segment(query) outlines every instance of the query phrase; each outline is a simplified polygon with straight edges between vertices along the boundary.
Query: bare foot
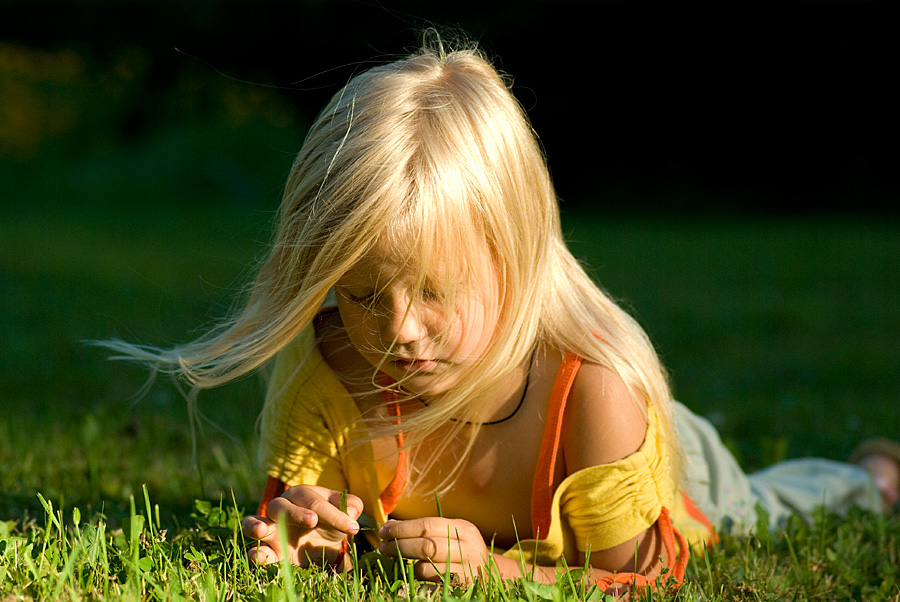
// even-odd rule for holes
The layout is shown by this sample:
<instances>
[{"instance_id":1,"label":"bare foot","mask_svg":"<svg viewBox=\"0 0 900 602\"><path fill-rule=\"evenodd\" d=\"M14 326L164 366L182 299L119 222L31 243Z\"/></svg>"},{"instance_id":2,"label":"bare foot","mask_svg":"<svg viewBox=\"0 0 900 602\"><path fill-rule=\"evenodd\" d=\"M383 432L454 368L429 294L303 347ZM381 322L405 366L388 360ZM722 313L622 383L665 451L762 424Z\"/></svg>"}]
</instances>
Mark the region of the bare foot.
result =
<instances>
[{"instance_id":1,"label":"bare foot","mask_svg":"<svg viewBox=\"0 0 900 602\"><path fill-rule=\"evenodd\" d=\"M872 475L873 482L883 501L886 510L893 508L900 500L900 465L892 458L883 455L874 454L863 456L856 463Z\"/></svg>"}]
</instances>

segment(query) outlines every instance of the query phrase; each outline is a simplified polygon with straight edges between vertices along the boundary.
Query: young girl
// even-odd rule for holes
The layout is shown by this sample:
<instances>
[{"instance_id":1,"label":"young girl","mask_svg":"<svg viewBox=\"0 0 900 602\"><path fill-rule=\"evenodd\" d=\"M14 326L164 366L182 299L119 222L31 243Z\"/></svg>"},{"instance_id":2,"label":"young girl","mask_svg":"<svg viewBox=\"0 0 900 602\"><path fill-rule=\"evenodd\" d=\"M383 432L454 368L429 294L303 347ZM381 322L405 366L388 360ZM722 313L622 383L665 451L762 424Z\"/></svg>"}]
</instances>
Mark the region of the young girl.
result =
<instances>
[{"instance_id":1,"label":"young girl","mask_svg":"<svg viewBox=\"0 0 900 602\"><path fill-rule=\"evenodd\" d=\"M347 569L346 541L363 527L378 551L414 560L416 577L437 582L448 571L454 581L469 582L490 569L507 579L525 574L553 583L560 567L591 567L590 577L604 589L653 582L664 570L680 582L691 546L702 546L724 520L745 531L755 522L754 503L761 502L775 522L790 511L807 511L824 500L834 509L852 503L875 506L868 472L849 465L818 461L815 479L792 477L810 471L810 462L775 467L768 476L746 478L707 423L672 401L664 371L643 330L592 282L563 244L556 199L538 142L506 82L474 48L446 52L439 41L406 58L357 75L326 106L313 125L288 177L275 244L260 270L247 304L230 322L200 340L170 352L118 347L177 374L200 388L221 384L276 360L261 421L260 464L270 478L258 513L243 520L243 535L255 541L249 557L260 564L287 558L299 565L319 563ZM279 517L287 519L286 548L276 525ZM881 474L894 478L898 464L889 461ZM339 510L344 489L348 512ZM884 460L883 450L865 461Z\"/></svg>"}]
</instances>

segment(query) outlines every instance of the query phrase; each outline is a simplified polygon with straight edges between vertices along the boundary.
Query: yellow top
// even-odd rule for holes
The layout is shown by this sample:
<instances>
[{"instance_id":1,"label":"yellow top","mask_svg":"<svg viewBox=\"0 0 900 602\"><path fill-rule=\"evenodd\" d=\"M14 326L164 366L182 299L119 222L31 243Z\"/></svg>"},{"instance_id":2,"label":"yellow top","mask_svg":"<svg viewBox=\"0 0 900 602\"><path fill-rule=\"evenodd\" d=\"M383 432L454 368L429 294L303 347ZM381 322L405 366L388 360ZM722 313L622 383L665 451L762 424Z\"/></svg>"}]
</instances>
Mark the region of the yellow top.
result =
<instances>
[{"instance_id":1,"label":"yellow top","mask_svg":"<svg viewBox=\"0 0 900 602\"><path fill-rule=\"evenodd\" d=\"M361 416L353 399L325 361L316 344L314 329L311 324L278 354L261 419L261 441L258 458L260 467L269 475L289 485L313 484L340 491L346 489L362 499L368 515L379 525L388 520L379 497L373 449L370 443L359 443L366 431L357 425ZM535 540L524 541L506 555L518 556L520 550L525 559L543 565L555 565L563 559L571 566L579 565L578 552L607 549L629 540L655 523L663 506L669 508L675 526L695 548L709 537L708 528L687 513L682 495L673 495L664 473L670 467L656 429L655 416L652 411L645 441L637 452L617 462L585 469L568 476L555 491L549 533L538 544L535 556Z\"/></svg>"}]
</instances>

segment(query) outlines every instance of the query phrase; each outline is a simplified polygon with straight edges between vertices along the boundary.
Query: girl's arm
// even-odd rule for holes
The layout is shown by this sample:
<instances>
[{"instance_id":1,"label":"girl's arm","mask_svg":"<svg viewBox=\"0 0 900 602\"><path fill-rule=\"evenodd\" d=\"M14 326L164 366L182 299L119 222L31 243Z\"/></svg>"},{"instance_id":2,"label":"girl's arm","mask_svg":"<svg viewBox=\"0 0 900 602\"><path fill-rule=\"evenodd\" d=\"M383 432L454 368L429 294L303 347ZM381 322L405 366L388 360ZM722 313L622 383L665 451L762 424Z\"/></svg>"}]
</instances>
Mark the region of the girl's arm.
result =
<instances>
[{"instance_id":1,"label":"girl's arm","mask_svg":"<svg viewBox=\"0 0 900 602\"><path fill-rule=\"evenodd\" d=\"M629 389L617 374L598 365L585 362L581 367L572 387L563 423L562 449L567 475L589 467L607 464L628 457L642 447L647 429L647 409L645 401ZM620 573L636 573L652 578L658 575L662 568L660 557L669 563L658 527L655 525L631 540L607 550L591 552L590 562L592 566Z\"/></svg>"}]
</instances>

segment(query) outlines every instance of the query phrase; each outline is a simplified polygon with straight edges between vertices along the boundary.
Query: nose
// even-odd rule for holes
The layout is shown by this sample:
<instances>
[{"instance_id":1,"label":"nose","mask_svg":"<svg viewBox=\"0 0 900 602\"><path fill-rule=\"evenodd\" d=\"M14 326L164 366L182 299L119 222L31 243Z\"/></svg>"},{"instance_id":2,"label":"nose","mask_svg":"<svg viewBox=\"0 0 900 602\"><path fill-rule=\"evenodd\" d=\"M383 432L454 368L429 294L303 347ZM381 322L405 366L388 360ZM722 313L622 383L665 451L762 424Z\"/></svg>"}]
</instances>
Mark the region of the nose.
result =
<instances>
[{"instance_id":1,"label":"nose","mask_svg":"<svg viewBox=\"0 0 900 602\"><path fill-rule=\"evenodd\" d=\"M410 301L408 297L402 297L398 295L391 300L384 309L386 313L383 318L382 335L386 343L391 343L399 345L408 344L423 339L428 334L422 310Z\"/></svg>"}]
</instances>

